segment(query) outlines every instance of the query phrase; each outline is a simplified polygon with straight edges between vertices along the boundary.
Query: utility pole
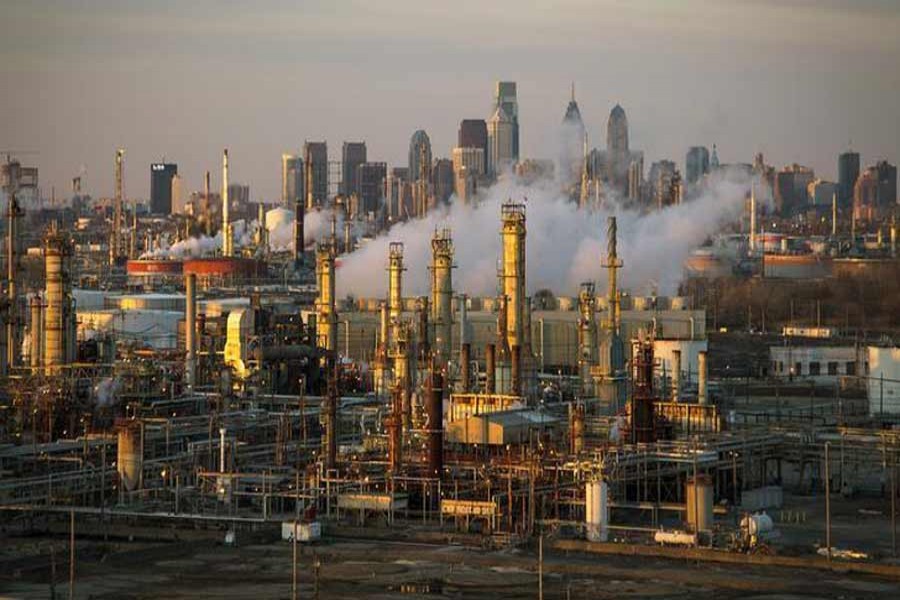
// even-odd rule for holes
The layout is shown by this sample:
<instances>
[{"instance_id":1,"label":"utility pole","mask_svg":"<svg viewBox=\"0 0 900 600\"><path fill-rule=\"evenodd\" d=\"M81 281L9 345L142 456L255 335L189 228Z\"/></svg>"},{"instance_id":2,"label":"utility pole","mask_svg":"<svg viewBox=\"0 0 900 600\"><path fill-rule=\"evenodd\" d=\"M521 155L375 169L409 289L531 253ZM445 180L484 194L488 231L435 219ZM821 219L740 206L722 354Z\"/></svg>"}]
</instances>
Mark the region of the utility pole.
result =
<instances>
[{"instance_id":1,"label":"utility pole","mask_svg":"<svg viewBox=\"0 0 900 600\"><path fill-rule=\"evenodd\" d=\"M293 523L292 540L292 600L298 600L297 577L297 520L295 519Z\"/></svg>"},{"instance_id":2,"label":"utility pole","mask_svg":"<svg viewBox=\"0 0 900 600\"><path fill-rule=\"evenodd\" d=\"M830 489L830 485L829 442L825 442L825 494L826 516L826 532L827 558L830 563L832 556L831 531Z\"/></svg>"},{"instance_id":3,"label":"utility pole","mask_svg":"<svg viewBox=\"0 0 900 600\"><path fill-rule=\"evenodd\" d=\"M896 473L897 469L896 458L896 449L893 450L891 460L892 464L891 469L891 522L892 544L892 553L893 557L897 558L897 541L896 518L896 498L897 494L896 483Z\"/></svg>"},{"instance_id":4,"label":"utility pole","mask_svg":"<svg viewBox=\"0 0 900 600\"><path fill-rule=\"evenodd\" d=\"M74 600L75 559L75 515L74 510L70 510L70 550L69 573L69 585L68 596L69 600Z\"/></svg>"},{"instance_id":5,"label":"utility pole","mask_svg":"<svg viewBox=\"0 0 900 600\"><path fill-rule=\"evenodd\" d=\"M539 560L538 571L539 579L538 577L539 589L539 600L543 600L544 596L543 591L543 537L542 533L539 537L539 549L538 556Z\"/></svg>"}]
</instances>

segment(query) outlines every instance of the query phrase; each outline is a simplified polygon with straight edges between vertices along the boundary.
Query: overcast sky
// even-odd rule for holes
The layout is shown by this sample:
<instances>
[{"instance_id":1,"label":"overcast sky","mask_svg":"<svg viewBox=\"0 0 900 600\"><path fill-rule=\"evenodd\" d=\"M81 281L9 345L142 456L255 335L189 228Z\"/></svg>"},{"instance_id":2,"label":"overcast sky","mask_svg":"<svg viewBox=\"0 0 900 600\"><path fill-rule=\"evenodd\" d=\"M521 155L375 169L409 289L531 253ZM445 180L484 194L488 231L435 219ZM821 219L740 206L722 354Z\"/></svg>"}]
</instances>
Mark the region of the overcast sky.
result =
<instances>
[{"instance_id":1,"label":"overcast sky","mask_svg":"<svg viewBox=\"0 0 900 600\"><path fill-rule=\"evenodd\" d=\"M339 160L342 140L366 140L370 159L405 165L409 136L422 127L431 135L435 156L449 156L460 118L488 117L495 79L518 81L523 157L553 157L552 138L563 115L572 81L593 144L604 144L606 116L617 101L627 110L633 148L645 150L646 164L664 157L682 162L689 145L717 143L722 162L749 162L761 150L770 164L804 163L826 178L835 178L837 154L852 144L866 164L881 158L900 161L900 0L363 0L0 0L0 150L36 151L22 162L39 166L44 191L68 194L71 178L84 168L86 190L96 196L111 195L115 147L126 147L126 193L146 197L149 192L149 163L163 157L178 164L188 189L198 189L208 168L218 186L221 148L230 147L233 180L249 183L255 199L277 200L280 191L280 153L298 149L305 139L327 139L332 160Z\"/></svg>"}]
</instances>

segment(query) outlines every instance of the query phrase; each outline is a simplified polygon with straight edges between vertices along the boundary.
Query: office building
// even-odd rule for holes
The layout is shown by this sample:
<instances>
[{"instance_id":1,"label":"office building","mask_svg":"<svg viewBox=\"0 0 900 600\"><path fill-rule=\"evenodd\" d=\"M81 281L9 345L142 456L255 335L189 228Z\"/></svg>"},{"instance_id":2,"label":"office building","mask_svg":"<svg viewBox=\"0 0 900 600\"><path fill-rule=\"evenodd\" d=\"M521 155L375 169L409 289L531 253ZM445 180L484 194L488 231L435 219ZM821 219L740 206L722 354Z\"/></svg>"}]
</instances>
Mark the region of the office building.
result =
<instances>
[{"instance_id":1,"label":"office building","mask_svg":"<svg viewBox=\"0 0 900 600\"><path fill-rule=\"evenodd\" d=\"M303 201L304 194L303 171L303 162L302 158L291 154L282 154L282 185L281 202L282 206L292 209L294 205L298 200Z\"/></svg>"},{"instance_id":2,"label":"office building","mask_svg":"<svg viewBox=\"0 0 900 600\"><path fill-rule=\"evenodd\" d=\"M358 186L357 197L357 205L354 212L357 216L362 214L375 213L379 211L383 204L387 173L386 162L366 162L358 166L356 170L356 181Z\"/></svg>"},{"instance_id":3,"label":"office building","mask_svg":"<svg viewBox=\"0 0 900 600\"><path fill-rule=\"evenodd\" d=\"M304 145L303 153L304 165L304 172L307 182L304 187L306 194L306 209L311 210L318 206L324 206L328 200L329 178L327 142L311 142L307 141Z\"/></svg>"},{"instance_id":4,"label":"office building","mask_svg":"<svg viewBox=\"0 0 900 600\"><path fill-rule=\"evenodd\" d=\"M517 98L517 86L516 82L506 81L498 81L496 84L496 91L495 95L497 104L501 106L504 112L508 117L511 127L510 154L512 163L518 162L520 158L520 141L519 114Z\"/></svg>"},{"instance_id":5,"label":"office building","mask_svg":"<svg viewBox=\"0 0 900 600\"><path fill-rule=\"evenodd\" d=\"M435 201L439 204L446 204L452 195L454 190L454 165L452 161L445 158L435 159L432 169L432 182L433 194Z\"/></svg>"},{"instance_id":6,"label":"office building","mask_svg":"<svg viewBox=\"0 0 900 600\"><path fill-rule=\"evenodd\" d=\"M359 166L367 162L367 151L365 142L344 142L342 149L342 177L340 189L341 194L347 197L359 193L359 181L357 176Z\"/></svg>"},{"instance_id":7,"label":"office building","mask_svg":"<svg viewBox=\"0 0 900 600\"><path fill-rule=\"evenodd\" d=\"M457 147L452 149L452 162L453 170L457 171L462 167L466 167L469 173L479 177L486 174L485 162L485 156L482 148L468 147Z\"/></svg>"},{"instance_id":8,"label":"office building","mask_svg":"<svg viewBox=\"0 0 900 600\"><path fill-rule=\"evenodd\" d=\"M510 168L516 161L514 150L514 123L499 97L493 113L488 122L488 146L487 171L490 176L496 177L506 169Z\"/></svg>"},{"instance_id":9,"label":"office building","mask_svg":"<svg viewBox=\"0 0 900 600\"><path fill-rule=\"evenodd\" d=\"M461 121L458 133L458 142L457 147L464 148L481 148L485 157L487 157L488 151L488 143L487 124L484 119L466 119Z\"/></svg>"},{"instance_id":10,"label":"office building","mask_svg":"<svg viewBox=\"0 0 900 600\"><path fill-rule=\"evenodd\" d=\"M408 159L408 175L409 181L415 182L421 179L426 179L430 176L430 172L432 160L432 152L431 143L428 134L423 130L416 130L410 139Z\"/></svg>"},{"instance_id":11,"label":"office building","mask_svg":"<svg viewBox=\"0 0 900 600\"><path fill-rule=\"evenodd\" d=\"M157 215L167 215L172 213L172 184L174 176L177 174L177 165L172 163L152 163L151 168L150 207L151 213Z\"/></svg>"},{"instance_id":12,"label":"office building","mask_svg":"<svg viewBox=\"0 0 900 600\"><path fill-rule=\"evenodd\" d=\"M686 183L690 185L695 185L709 172L710 162L710 157L709 150L704 146L695 146L690 148L687 154L685 164Z\"/></svg>"},{"instance_id":13,"label":"office building","mask_svg":"<svg viewBox=\"0 0 900 600\"><path fill-rule=\"evenodd\" d=\"M848 151L839 155L838 166L838 184L839 190L838 197L840 208L847 208L852 204L854 195L854 188L860 172L860 155L852 151Z\"/></svg>"}]
</instances>

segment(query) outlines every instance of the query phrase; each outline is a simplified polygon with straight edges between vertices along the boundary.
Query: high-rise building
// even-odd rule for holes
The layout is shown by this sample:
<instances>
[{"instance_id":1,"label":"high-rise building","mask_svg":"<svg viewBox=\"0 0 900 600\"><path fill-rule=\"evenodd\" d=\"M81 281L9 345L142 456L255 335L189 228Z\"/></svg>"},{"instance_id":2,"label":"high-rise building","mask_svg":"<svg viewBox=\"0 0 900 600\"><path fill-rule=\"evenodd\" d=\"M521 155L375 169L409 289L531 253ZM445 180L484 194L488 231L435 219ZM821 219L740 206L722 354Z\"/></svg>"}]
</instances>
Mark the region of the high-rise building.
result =
<instances>
[{"instance_id":1,"label":"high-rise building","mask_svg":"<svg viewBox=\"0 0 900 600\"><path fill-rule=\"evenodd\" d=\"M478 178L474 173L470 173L466 166L461 166L459 169L454 171L454 191L459 201L465 204L473 203L477 190L477 182Z\"/></svg>"},{"instance_id":2,"label":"high-rise building","mask_svg":"<svg viewBox=\"0 0 900 600\"><path fill-rule=\"evenodd\" d=\"M676 203L675 185L678 175L676 166L674 162L669 160L662 160L653 163L650 168L648 179L650 185L651 203L653 206L659 209Z\"/></svg>"},{"instance_id":3,"label":"high-rise building","mask_svg":"<svg viewBox=\"0 0 900 600\"><path fill-rule=\"evenodd\" d=\"M385 188L385 206L387 219L391 222L395 222L406 218L405 210L408 202L411 202L411 187L409 181L409 172L407 167L395 167L390 170L386 179Z\"/></svg>"},{"instance_id":4,"label":"high-rise building","mask_svg":"<svg viewBox=\"0 0 900 600\"><path fill-rule=\"evenodd\" d=\"M327 203L329 186L328 177L328 159L327 142L311 142L307 141L304 145L303 153L304 163L304 173L307 179L312 181L304 186L307 196L306 205L307 211L319 206L323 206Z\"/></svg>"},{"instance_id":5,"label":"high-rise building","mask_svg":"<svg viewBox=\"0 0 900 600\"><path fill-rule=\"evenodd\" d=\"M560 132L559 174L564 179L563 186L569 190L570 195L574 196L583 178L586 182L592 175L588 166L588 152L586 131L575 96L574 85L573 83L571 97L564 115Z\"/></svg>"},{"instance_id":6,"label":"high-rise building","mask_svg":"<svg viewBox=\"0 0 900 600\"><path fill-rule=\"evenodd\" d=\"M257 215L256 211L250 204L250 186L245 184L237 183L230 183L228 186L229 211L231 220L245 219L248 220L254 219Z\"/></svg>"},{"instance_id":7,"label":"high-rise building","mask_svg":"<svg viewBox=\"0 0 900 600\"><path fill-rule=\"evenodd\" d=\"M169 215L172 211L172 182L174 177L177 173L177 165L172 163L152 163L151 168L150 205L150 210L152 214L163 215Z\"/></svg>"},{"instance_id":8,"label":"high-rise building","mask_svg":"<svg viewBox=\"0 0 900 600\"><path fill-rule=\"evenodd\" d=\"M504 169L509 168L516 162L514 150L514 122L504 107L499 97L493 113L488 122L488 156L486 164L488 174L494 177L498 176Z\"/></svg>"},{"instance_id":9,"label":"high-rise building","mask_svg":"<svg viewBox=\"0 0 900 600\"><path fill-rule=\"evenodd\" d=\"M860 155L852 151L848 151L839 155L838 164L838 197L839 203L842 208L848 208L853 202L855 184L860 172Z\"/></svg>"},{"instance_id":10,"label":"high-rise building","mask_svg":"<svg viewBox=\"0 0 900 600\"><path fill-rule=\"evenodd\" d=\"M452 161L445 158L435 159L432 169L432 180L433 194L436 202L440 204L446 204L449 200L453 193L454 187L454 166Z\"/></svg>"},{"instance_id":11,"label":"high-rise building","mask_svg":"<svg viewBox=\"0 0 900 600\"><path fill-rule=\"evenodd\" d=\"M432 154L431 143L428 134L423 130L416 130L410 139L408 159L408 175L409 181L413 182L418 181L424 177L426 179L430 176L430 172L432 160Z\"/></svg>"},{"instance_id":12,"label":"high-rise building","mask_svg":"<svg viewBox=\"0 0 900 600\"><path fill-rule=\"evenodd\" d=\"M782 217L789 217L797 214L807 209L809 204L808 190L809 186L815 179L815 175L812 169L794 163L775 173L774 188L775 209Z\"/></svg>"},{"instance_id":13,"label":"high-rise building","mask_svg":"<svg viewBox=\"0 0 900 600\"><path fill-rule=\"evenodd\" d=\"M685 168L687 185L696 185L709 171L710 164L710 157L709 150L704 146L695 146L690 148L686 156L686 164Z\"/></svg>"},{"instance_id":14,"label":"high-rise building","mask_svg":"<svg viewBox=\"0 0 900 600\"><path fill-rule=\"evenodd\" d=\"M464 148L481 148L486 158L488 151L488 143L487 124L484 119L466 119L461 121L458 134L458 142L457 147Z\"/></svg>"},{"instance_id":15,"label":"high-rise building","mask_svg":"<svg viewBox=\"0 0 900 600\"><path fill-rule=\"evenodd\" d=\"M342 178L340 191L343 195L348 197L359 192L359 182L357 176L357 171L358 167L367 161L367 151L365 142L344 142L342 149Z\"/></svg>"},{"instance_id":16,"label":"high-rise building","mask_svg":"<svg viewBox=\"0 0 900 600\"><path fill-rule=\"evenodd\" d=\"M469 173L477 177L483 176L486 172L485 165L485 156L482 148L468 147L457 147L452 149L452 166L454 171L458 171L462 167L467 168Z\"/></svg>"},{"instance_id":17,"label":"high-rise building","mask_svg":"<svg viewBox=\"0 0 900 600\"><path fill-rule=\"evenodd\" d=\"M282 206L292 209L296 201L304 201L303 162L302 158L291 154L282 154L282 189L281 200Z\"/></svg>"},{"instance_id":18,"label":"high-rise building","mask_svg":"<svg viewBox=\"0 0 900 600\"><path fill-rule=\"evenodd\" d=\"M380 210L384 201L384 195L387 173L386 162L367 162L358 166L356 172L356 180L358 184L358 205L355 213L375 213Z\"/></svg>"},{"instance_id":19,"label":"high-rise building","mask_svg":"<svg viewBox=\"0 0 900 600\"><path fill-rule=\"evenodd\" d=\"M612 110L609 117L607 127L607 179L613 188L620 192L627 189L627 171L631 161L629 148L628 127L627 117L623 108L617 104Z\"/></svg>"},{"instance_id":20,"label":"high-rise building","mask_svg":"<svg viewBox=\"0 0 900 600\"><path fill-rule=\"evenodd\" d=\"M176 173L172 178L171 186L172 190L171 198L171 214L185 214L185 200L182 194L182 189L183 181L181 176Z\"/></svg>"},{"instance_id":21,"label":"high-rise building","mask_svg":"<svg viewBox=\"0 0 900 600\"><path fill-rule=\"evenodd\" d=\"M511 163L519 162L520 156L520 143L519 114L517 98L517 86L516 82L506 81L498 81L496 84L496 102L501 106L508 117L511 124Z\"/></svg>"},{"instance_id":22,"label":"high-rise building","mask_svg":"<svg viewBox=\"0 0 900 600\"><path fill-rule=\"evenodd\" d=\"M897 167L885 161L880 161L875 165L866 168L857 179L854 190L853 209L854 216L859 220L872 220L890 215L897 209Z\"/></svg>"}]
</instances>

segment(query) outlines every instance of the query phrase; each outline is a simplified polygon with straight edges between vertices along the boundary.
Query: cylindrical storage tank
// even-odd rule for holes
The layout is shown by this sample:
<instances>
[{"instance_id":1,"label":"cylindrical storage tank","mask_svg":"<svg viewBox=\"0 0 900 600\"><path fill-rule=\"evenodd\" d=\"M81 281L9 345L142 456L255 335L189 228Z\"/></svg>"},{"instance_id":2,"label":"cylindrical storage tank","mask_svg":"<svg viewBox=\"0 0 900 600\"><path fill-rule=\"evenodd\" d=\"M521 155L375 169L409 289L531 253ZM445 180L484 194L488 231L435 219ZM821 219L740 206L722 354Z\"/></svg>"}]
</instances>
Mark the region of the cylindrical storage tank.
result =
<instances>
[{"instance_id":1,"label":"cylindrical storage tank","mask_svg":"<svg viewBox=\"0 0 900 600\"><path fill-rule=\"evenodd\" d=\"M497 310L497 302L496 298L492 297L488 297L481 299L477 299L475 298L471 299L470 306L471 310L475 311L479 311L479 308L475 308L475 304L480 304L480 311L481 310L488 312L493 312Z\"/></svg>"},{"instance_id":2,"label":"cylindrical storage tank","mask_svg":"<svg viewBox=\"0 0 900 600\"><path fill-rule=\"evenodd\" d=\"M45 367L52 368L64 364L66 355L65 338L66 334L65 311L65 290L63 266L65 251L65 242L59 235L48 237L45 252L45 294L46 308L44 316L44 326L43 363Z\"/></svg>"},{"instance_id":3,"label":"cylindrical storage tank","mask_svg":"<svg viewBox=\"0 0 900 600\"><path fill-rule=\"evenodd\" d=\"M127 425L119 429L118 433L117 456L117 469L122 488L126 491L133 491L140 488L141 482L143 452L140 427Z\"/></svg>"},{"instance_id":4,"label":"cylindrical storage tank","mask_svg":"<svg viewBox=\"0 0 900 600\"><path fill-rule=\"evenodd\" d=\"M686 484L686 504L687 524L694 532L712 530L714 522L713 513L713 487L711 478L702 474L695 479L690 477Z\"/></svg>"}]
</instances>

